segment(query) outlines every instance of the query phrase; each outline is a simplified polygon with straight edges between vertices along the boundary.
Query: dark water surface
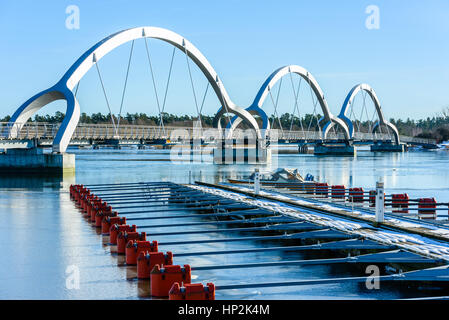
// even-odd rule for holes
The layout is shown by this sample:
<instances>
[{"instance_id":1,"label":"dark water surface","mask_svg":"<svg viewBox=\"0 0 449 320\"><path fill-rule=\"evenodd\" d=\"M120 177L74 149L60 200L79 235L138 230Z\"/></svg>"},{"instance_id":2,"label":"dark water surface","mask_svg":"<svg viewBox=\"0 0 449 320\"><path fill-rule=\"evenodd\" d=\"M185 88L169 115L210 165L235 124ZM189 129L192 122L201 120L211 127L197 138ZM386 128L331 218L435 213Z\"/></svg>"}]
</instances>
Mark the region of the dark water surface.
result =
<instances>
[{"instance_id":1,"label":"dark water surface","mask_svg":"<svg viewBox=\"0 0 449 320\"><path fill-rule=\"evenodd\" d=\"M76 153L76 175L62 180L48 177L20 177L12 176L0 178L0 248L2 255L0 262L0 299L135 299L145 294L148 283L126 280L135 271L129 267L118 267L119 257L110 254L110 247L102 245L102 237L89 225L69 198L68 187L71 183L91 184L151 181L171 181L187 184L190 170L194 181L219 182L229 178L241 178L253 171L256 166L248 165L219 166L211 163L183 163L166 161L169 157L169 150L104 150L69 150ZM380 178L385 182L387 192L406 192L412 197L436 197L438 201L449 202L449 154L443 151L433 152L410 152L402 154L377 154L361 151L355 158L337 157L316 157L312 155L280 155L273 166L298 168L302 174L311 173L317 180L371 189ZM358 284L329 285L217 291L216 299L391 299L424 295L429 293L386 285L380 290L369 290ZM204 271L193 272L193 282L213 282L217 285L222 284L283 281L357 275L340 267L322 266L286 266L281 267ZM304 259L304 253L257 253L241 255L225 255L175 258L175 263L196 266L210 264L232 264L244 262L273 261L284 259ZM161 250L179 252L269 246L278 246L279 242L265 242L241 242L161 248ZM68 289L66 283L74 265L79 271L80 289ZM251 233L192 235L189 239L202 239L222 237L250 236ZM175 241L186 236L161 236L158 241ZM182 228L194 230L199 228L212 229L219 226L194 226ZM270 171L275 168L260 165L261 171ZM161 228L158 232L180 230L175 228ZM191 222L200 220L186 219L175 222Z\"/></svg>"}]
</instances>

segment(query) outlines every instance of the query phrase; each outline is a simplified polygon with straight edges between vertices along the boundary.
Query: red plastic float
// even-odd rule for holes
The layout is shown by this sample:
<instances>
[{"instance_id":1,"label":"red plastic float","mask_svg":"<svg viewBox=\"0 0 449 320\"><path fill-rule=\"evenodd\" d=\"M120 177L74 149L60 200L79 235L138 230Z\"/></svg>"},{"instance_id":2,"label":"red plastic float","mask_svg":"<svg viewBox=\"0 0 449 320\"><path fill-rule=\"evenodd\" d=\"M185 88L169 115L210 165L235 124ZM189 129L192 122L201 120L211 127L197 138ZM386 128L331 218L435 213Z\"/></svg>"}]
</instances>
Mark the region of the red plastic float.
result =
<instances>
[{"instance_id":1,"label":"red plastic float","mask_svg":"<svg viewBox=\"0 0 449 320\"><path fill-rule=\"evenodd\" d=\"M117 253L123 256L126 252L126 246L129 240L135 240L146 241L146 233L144 232L139 233L137 232L133 232L121 231L118 233L117 240Z\"/></svg>"},{"instance_id":2,"label":"red plastic float","mask_svg":"<svg viewBox=\"0 0 449 320\"><path fill-rule=\"evenodd\" d=\"M331 188L332 199L333 198L345 198L345 186L343 185L333 185Z\"/></svg>"},{"instance_id":3,"label":"red plastic float","mask_svg":"<svg viewBox=\"0 0 449 320\"><path fill-rule=\"evenodd\" d=\"M94 207L91 211L91 215L90 218L91 222L95 224L96 220L96 216L98 212L103 212L104 214L111 213L112 211L112 207L110 206L105 202L101 203L98 207Z\"/></svg>"},{"instance_id":4,"label":"red plastic float","mask_svg":"<svg viewBox=\"0 0 449 320\"><path fill-rule=\"evenodd\" d=\"M308 184L304 187L302 188L305 188L306 192L306 194L314 194L315 192L316 187L317 183L311 183L309 184Z\"/></svg>"},{"instance_id":5,"label":"red plastic float","mask_svg":"<svg viewBox=\"0 0 449 320\"><path fill-rule=\"evenodd\" d=\"M402 213L408 213L409 211L407 210L409 206L409 197L407 193L403 193L405 194L392 194L392 207L395 208L404 208L406 209L398 210L393 210L393 212Z\"/></svg>"},{"instance_id":6,"label":"red plastic float","mask_svg":"<svg viewBox=\"0 0 449 320\"><path fill-rule=\"evenodd\" d=\"M189 284L191 283L191 269L189 265L184 265L184 268L178 265L167 265L161 268L157 263L152 270L150 275L150 279L151 295L157 297L168 297L171 288L175 282Z\"/></svg>"},{"instance_id":7,"label":"red plastic float","mask_svg":"<svg viewBox=\"0 0 449 320\"><path fill-rule=\"evenodd\" d=\"M376 191L374 190L370 190L369 193L369 199L370 207L375 207Z\"/></svg>"},{"instance_id":8,"label":"red plastic float","mask_svg":"<svg viewBox=\"0 0 449 320\"><path fill-rule=\"evenodd\" d=\"M119 225L123 225L126 224L126 217L113 216L111 217L107 216L103 218L102 225L102 229L101 231L103 235L109 235L111 226L115 224Z\"/></svg>"},{"instance_id":9,"label":"red plastic float","mask_svg":"<svg viewBox=\"0 0 449 320\"><path fill-rule=\"evenodd\" d=\"M349 201L352 202L363 203L364 201L364 189L362 188L350 188L349 191Z\"/></svg>"},{"instance_id":10,"label":"red plastic float","mask_svg":"<svg viewBox=\"0 0 449 320\"><path fill-rule=\"evenodd\" d=\"M128 226L130 225L121 225L115 224L111 226L110 231L110 243L113 244L117 244L117 239L119 232L125 231L130 232L135 232L137 227L135 226L137 225Z\"/></svg>"},{"instance_id":11,"label":"red plastic float","mask_svg":"<svg viewBox=\"0 0 449 320\"><path fill-rule=\"evenodd\" d=\"M315 194L317 195L321 195L327 198L328 196L329 191L329 187L328 183L315 183Z\"/></svg>"},{"instance_id":12,"label":"red plastic float","mask_svg":"<svg viewBox=\"0 0 449 320\"><path fill-rule=\"evenodd\" d=\"M437 213L436 215L436 210L430 210L432 209L436 209L436 203L437 203L435 198L422 198L418 200L418 210L419 219L428 220L432 220L436 219ZM424 210L419 210L420 209L426 209Z\"/></svg>"},{"instance_id":13,"label":"red plastic float","mask_svg":"<svg viewBox=\"0 0 449 320\"><path fill-rule=\"evenodd\" d=\"M137 257L139 256L140 252L146 251L151 252L158 252L158 243L159 242L155 241L150 242L150 241L131 240L127 243L125 251L126 259L126 264L129 265L136 265L137 263Z\"/></svg>"},{"instance_id":14,"label":"red plastic float","mask_svg":"<svg viewBox=\"0 0 449 320\"><path fill-rule=\"evenodd\" d=\"M202 283L192 284L185 284L182 288L177 281L176 283L174 283L169 292L169 300L215 300L215 285L212 283L207 283L206 287Z\"/></svg>"},{"instance_id":15,"label":"red plastic float","mask_svg":"<svg viewBox=\"0 0 449 320\"><path fill-rule=\"evenodd\" d=\"M103 210L96 212L95 221L95 227L100 228L102 227L102 222L103 218L108 217L114 217L118 215L118 213L114 211L101 211Z\"/></svg>"},{"instance_id":16,"label":"red plastic float","mask_svg":"<svg viewBox=\"0 0 449 320\"><path fill-rule=\"evenodd\" d=\"M138 256L137 261L137 275L138 279L150 279L150 275L151 271L157 265L163 266L168 265L173 265L173 254L169 251L165 254L162 252L157 252L141 251Z\"/></svg>"}]
</instances>

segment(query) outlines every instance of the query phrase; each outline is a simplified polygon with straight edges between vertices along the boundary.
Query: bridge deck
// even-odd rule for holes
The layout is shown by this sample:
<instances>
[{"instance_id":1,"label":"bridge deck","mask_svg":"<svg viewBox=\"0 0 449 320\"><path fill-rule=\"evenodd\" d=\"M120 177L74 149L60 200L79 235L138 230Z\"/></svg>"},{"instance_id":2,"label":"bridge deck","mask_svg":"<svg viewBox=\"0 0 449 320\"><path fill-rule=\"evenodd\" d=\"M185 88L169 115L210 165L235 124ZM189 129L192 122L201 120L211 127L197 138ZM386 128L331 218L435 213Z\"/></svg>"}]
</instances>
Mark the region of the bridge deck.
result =
<instances>
[{"instance_id":1,"label":"bridge deck","mask_svg":"<svg viewBox=\"0 0 449 320\"><path fill-rule=\"evenodd\" d=\"M162 143L174 137L178 138L189 139L193 137L199 139L204 139L204 135L207 130L207 137L214 131L216 137L221 137L223 134L216 129L210 128L199 129L190 127L173 127L167 126L163 129L158 126L134 125L121 125L116 132L112 125L108 124L89 124L79 123L72 137L71 142L72 145L79 145L108 143L113 144L136 144L147 143L151 141L160 140ZM14 139L7 139L8 133L11 129L8 123L0 123L1 141L3 147L7 148L9 144L18 147L25 145L29 146L33 139L38 139L42 145L51 145L61 124L28 122L23 127L20 132L18 137ZM269 134L279 141L290 141L298 143L310 142L314 143L322 140L322 133L318 131L295 131L279 130L273 129L273 134ZM354 136L354 141L358 142L385 141L392 141L392 137L387 134L373 133L363 133L357 132ZM424 139L404 136L400 136L402 142L413 144L426 144L433 145L437 142L432 139ZM332 141L345 141L343 134L337 134L330 132L327 140Z\"/></svg>"}]
</instances>

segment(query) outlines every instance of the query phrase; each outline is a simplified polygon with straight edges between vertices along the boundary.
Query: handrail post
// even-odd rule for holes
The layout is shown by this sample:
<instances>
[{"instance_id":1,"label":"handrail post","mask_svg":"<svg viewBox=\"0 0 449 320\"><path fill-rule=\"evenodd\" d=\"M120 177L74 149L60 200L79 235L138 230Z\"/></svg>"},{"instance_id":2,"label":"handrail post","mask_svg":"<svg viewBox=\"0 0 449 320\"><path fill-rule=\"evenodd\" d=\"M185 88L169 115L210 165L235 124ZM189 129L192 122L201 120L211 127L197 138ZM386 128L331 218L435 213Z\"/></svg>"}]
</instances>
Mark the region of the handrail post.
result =
<instances>
[{"instance_id":1,"label":"handrail post","mask_svg":"<svg viewBox=\"0 0 449 320\"><path fill-rule=\"evenodd\" d=\"M259 194L260 190L260 176L259 169L257 168L255 169L254 180L254 192L257 196Z\"/></svg>"},{"instance_id":2,"label":"handrail post","mask_svg":"<svg viewBox=\"0 0 449 320\"><path fill-rule=\"evenodd\" d=\"M384 213L385 209L384 204L385 206L384 189L384 183L382 182L377 182L376 185L376 198L375 203L376 215L375 217L376 223L383 223L384 221Z\"/></svg>"}]
</instances>

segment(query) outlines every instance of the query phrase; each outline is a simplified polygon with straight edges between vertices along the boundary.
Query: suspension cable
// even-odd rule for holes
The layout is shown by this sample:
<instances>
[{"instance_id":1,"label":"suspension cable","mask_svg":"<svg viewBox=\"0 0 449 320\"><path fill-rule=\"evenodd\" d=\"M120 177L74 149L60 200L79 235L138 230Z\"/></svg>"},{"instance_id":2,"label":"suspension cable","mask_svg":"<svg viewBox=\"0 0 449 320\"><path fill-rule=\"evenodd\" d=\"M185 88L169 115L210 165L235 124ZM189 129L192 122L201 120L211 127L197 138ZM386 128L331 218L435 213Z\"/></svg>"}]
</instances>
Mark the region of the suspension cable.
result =
<instances>
[{"instance_id":1,"label":"suspension cable","mask_svg":"<svg viewBox=\"0 0 449 320\"><path fill-rule=\"evenodd\" d=\"M189 59L186 46L184 46L184 50L186 58L187 67L188 67L189 76L191 84L195 104L198 115L198 117L200 125L200 130L202 127L202 120L201 115L200 113L197 99L194 85L192 75L190 66Z\"/></svg>"},{"instance_id":2,"label":"suspension cable","mask_svg":"<svg viewBox=\"0 0 449 320\"><path fill-rule=\"evenodd\" d=\"M203 96L202 102L200 108L200 113L202 112L204 105L207 93L208 93L208 89L210 84L209 83L208 81L207 84L204 95Z\"/></svg>"},{"instance_id":3,"label":"suspension cable","mask_svg":"<svg viewBox=\"0 0 449 320\"><path fill-rule=\"evenodd\" d=\"M133 53L134 43L134 39L131 44L130 54L129 56L127 68L124 85L122 94L120 108L118 116L116 131L116 135L118 136L118 132L120 124L121 116L124 100L129 75L130 67Z\"/></svg>"},{"instance_id":4,"label":"suspension cable","mask_svg":"<svg viewBox=\"0 0 449 320\"><path fill-rule=\"evenodd\" d=\"M359 121L361 127L363 128L363 116L364 112L366 109L366 97L367 93L363 90L362 91L363 103Z\"/></svg>"},{"instance_id":5,"label":"suspension cable","mask_svg":"<svg viewBox=\"0 0 449 320\"><path fill-rule=\"evenodd\" d=\"M298 111L298 116L300 121L300 125L304 136L305 136L304 129L302 125L302 121L299 109L298 100L299 92L301 85L302 81L302 77L299 78L299 81L297 90L295 90L295 86L293 80L292 73L290 73L290 77L292 88L293 93L295 98L295 103L294 107L291 121L290 126L290 133L291 133L293 126L294 119L295 115L295 111Z\"/></svg>"},{"instance_id":6,"label":"suspension cable","mask_svg":"<svg viewBox=\"0 0 449 320\"><path fill-rule=\"evenodd\" d=\"M301 115L300 109L298 104L298 115L301 128L301 129L303 133L305 139L306 137L305 132L303 124L303 117ZM300 78L297 91L296 94L299 98L300 86L301 88L302 77L300 77Z\"/></svg>"},{"instance_id":7,"label":"suspension cable","mask_svg":"<svg viewBox=\"0 0 449 320\"><path fill-rule=\"evenodd\" d=\"M197 111L200 119L200 125L201 123L201 115L199 111L197 100L192 77L191 72L188 56L187 48L185 43L183 39L184 54L185 53L191 84L194 97ZM223 103L228 120L229 123L231 123L231 120L229 115L229 111L225 100L223 94L218 77L218 75L216 81L219 88L222 103ZM218 120L221 122L221 119Z\"/></svg>"},{"instance_id":8,"label":"suspension cable","mask_svg":"<svg viewBox=\"0 0 449 320\"><path fill-rule=\"evenodd\" d=\"M355 103L355 98L354 96L354 100L351 104L351 114L352 114L354 118L353 123L354 123L356 128L359 133L361 131L360 128L360 123L357 119L357 116L355 111L354 110L354 106L353 106Z\"/></svg>"},{"instance_id":9,"label":"suspension cable","mask_svg":"<svg viewBox=\"0 0 449 320\"><path fill-rule=\"evenodd\" d=\"M278 118L278 122L282 133L283 135L283 130L282 123L281 123L279 114L277 110L281 88L282 87L283 77L282 79L281 77L280 82L278 89L276 100L276 104L275 111Z\"/></svg>"},{"instance_id":10,"label":"suspension cable","mask_svg":"<svg viewBox=\"0 0 449 320\"><path fill-rule=\"evenodd\" d=\"M314 99L314 96L310 81L310 78L308 78L308 82L310 90L312 101L314 105L313 112L313 114L311 115L315 116L316 119L319 132L321 135L321 128L319 124L319 120L317 115L316 112L316 107L318 102L318 98ZM310 128L312 123L313 117L312 117L309 123L308 127L308 131L310 131Z\"/></svg>"},{"instance_id":11,"label":"suspension cable","mask_svg":"<svg viewBox=\"0 0 449 320\"><path fill-rule=\"evenodd\" d=\"M221 102L222 100L225 108L226 115L228 119L228 123L231 124L231 119L230 117L228 108L224 99L224 98L221 87L219 81L217 81L217 85L218 83L221 98ZM221 122L221 119L218 120ZM257 131L256 134L257 136Z\"/></svg>"},{"instance_id":12,"label":"suspension cable","mask_svg":"<svg viewBox=\"0 0 449 320\"><path fill-rule=\"evenodd\" d=\"M169 72L166 85L164 97L162 107L162 114L165 110L166 102L169 85L171 77L173 64L176 50L175 46L173 49L173 50L170 63ZM163 120L163 116L160 121L159 125L162 129L164 135L166 134Z\"/></svg>"},{"instance_id":13,"label":"suspension cable","mask_svg":"<svg viewBox=\"0 0 449 320\"><path fill-rule=\"evenodd\" d=\"M369 132L372 133L373 126L374 122L374 118L377 111L375 108L374 111L370 121Z\"/></svg>"},{"instance_id":14,"label":"suspension cable","mask_svg":"<svg viewBox=\"0 0 449 320\"><path fill-rule=\"evenodd\" d=\"M95 63L96 68L99 78L102 88L104 95L111 119L113 125L114 131L115 133L116 131L116 127L114 119L110 106L109 102L104 85L101 75L100 70L98 64L98 62Z\"/></svg>"},{"instance_id":15,"label":"suspension cable","mask_svg":"<svg viewBox=\"0 0 449 320\"><path fill-rule=\"evenodd\" d=\"M161 109L158 96L157 89L156 87L154 74L152 66L151 59L148 46L147 38L144 38L145 42L145 44L146 52L149 64L152 81L156 99L157 106L158 108L160 121L162 122L162 118Z\"/></svg>"},{"instance_id":16,"label":"suspension cable","mask_svg":"<svg viewBox=\"0 0 449 320\"><path fill-rule=\"evenodd\" d=\"M392 133L388 125L385 125L388 137L390 140L394 140L393 139Z\"/></svg>"},{"instance_id":17,"label":"suspension cable","mask_svg":"<svg viewBox=\"0 0 449 320\"><path fill-rule=\"evenodd\" d=\"M271 100L274 107L274 114L275 118L273 119L271 123L271 127L273 127L273 123L275 122L276 115L277 116L280 129L283 136L283 130L282 126L277 109L279 98L280 91L282 84L282 79L284 78L281 78L279 82L279 86L277 94L276 103L272 95L271 88L269 88L268 87Z\"/></svg>"},{"instance_id":18,"label":"suspension cable","mask_svg":"<svg viewBox=\"0 0 449 320\"><path fill-rule=\"evenodd\" d=\"M365 108L365 113L367 117L368 125L368 133L371 133L371 124L368 112L368 108ZM376 112L376 109L374 105L374 109Z\"/></svg>"}]
</instances>

